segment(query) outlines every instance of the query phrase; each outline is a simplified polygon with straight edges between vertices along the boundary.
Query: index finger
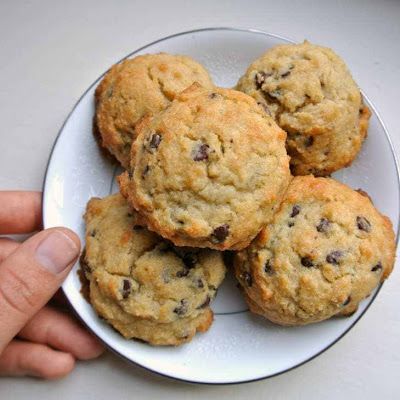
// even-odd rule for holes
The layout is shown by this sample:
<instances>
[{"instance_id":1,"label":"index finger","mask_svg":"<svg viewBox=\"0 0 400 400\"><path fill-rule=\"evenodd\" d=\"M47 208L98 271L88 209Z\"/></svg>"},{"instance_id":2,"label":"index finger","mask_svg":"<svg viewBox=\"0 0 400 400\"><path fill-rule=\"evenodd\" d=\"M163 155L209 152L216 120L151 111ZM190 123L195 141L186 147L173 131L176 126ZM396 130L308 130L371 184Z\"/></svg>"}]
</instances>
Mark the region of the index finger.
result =
<instances>
[{"instance_id":1,"label":"index finger","mask_svg":"<svg viewBox=\"0 0 400 400\"><path fill-rule=\"evenodd\" d=\"M14 234L29 233L42 229L41 192L26 191L0 191L0 234Z\"/></svg>"}]
</instances>

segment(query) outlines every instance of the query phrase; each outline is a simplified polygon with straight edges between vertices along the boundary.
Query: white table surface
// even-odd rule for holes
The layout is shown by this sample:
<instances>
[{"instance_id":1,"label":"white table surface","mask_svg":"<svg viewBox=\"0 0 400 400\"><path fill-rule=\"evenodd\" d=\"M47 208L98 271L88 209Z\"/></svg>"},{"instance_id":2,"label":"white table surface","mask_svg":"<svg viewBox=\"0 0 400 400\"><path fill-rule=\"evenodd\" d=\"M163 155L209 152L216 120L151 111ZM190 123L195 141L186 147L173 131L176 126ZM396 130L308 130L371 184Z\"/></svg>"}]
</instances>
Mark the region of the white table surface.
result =
<instances>
[{"instance_id":1,"label":"white table surface","mask_svg":"<svg viewBox=\"0 0 400 400\"><path fill-rule=\"evenodd\" d=\"M219 1L215 0L179 1L172 0L120 1L81 0L65 1L26 1L0 0L0 189L40 189L50 149L60 127L74 104L86 88L113 63L136 48L161 37L181 31L210 26L254 27L302 41L305 37L314 42L332 47L345 59L357 81L377 107L387 125L398 154L400 150L399 86L400 78L400 1L315 1L301 0ZM20 379L0 378L0 399L75 399L165 399L256 399L260 398L277 399L398 399L400 387L400 270L398 266L364 317L339 343L316 359L293 371L265 381L233 386L204 386L181 383L156 376L138 367L132 367L109 353L95 361L79 363L71 376L59 381L47 382L26 378Z\"/></svg>"}]
</instances>

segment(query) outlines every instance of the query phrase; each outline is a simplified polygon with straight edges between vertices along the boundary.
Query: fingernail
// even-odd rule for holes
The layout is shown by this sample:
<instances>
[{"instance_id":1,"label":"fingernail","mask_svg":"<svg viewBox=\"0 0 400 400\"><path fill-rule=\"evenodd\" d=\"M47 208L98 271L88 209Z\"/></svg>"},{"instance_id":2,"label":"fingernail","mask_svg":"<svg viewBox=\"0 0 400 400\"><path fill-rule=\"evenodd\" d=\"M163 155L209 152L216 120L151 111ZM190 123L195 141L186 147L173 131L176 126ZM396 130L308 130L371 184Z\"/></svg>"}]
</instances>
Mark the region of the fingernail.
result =
<instances>
[{"instance_id":1,"label":"fingernail","mask_svg":"<svg viewBox=\"0 0 400 400\"><path fill-rule=\"evenodd\" d=\"M61 231L54 231L46 237L39 245L36 250L36 260L47 270L56 275L60 273L77 258L79 249L73 240Z\"/></svg>"}]
</instances>

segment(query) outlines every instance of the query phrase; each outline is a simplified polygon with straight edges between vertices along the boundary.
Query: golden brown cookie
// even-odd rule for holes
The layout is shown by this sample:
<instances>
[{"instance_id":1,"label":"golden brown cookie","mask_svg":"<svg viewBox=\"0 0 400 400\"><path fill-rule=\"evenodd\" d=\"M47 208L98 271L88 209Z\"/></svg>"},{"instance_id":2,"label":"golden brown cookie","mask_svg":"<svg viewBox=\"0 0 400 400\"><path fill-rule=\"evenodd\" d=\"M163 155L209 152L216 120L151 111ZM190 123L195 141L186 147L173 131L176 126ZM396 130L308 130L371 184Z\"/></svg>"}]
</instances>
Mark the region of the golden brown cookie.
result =
<instances>
[{"instance_id":1,"label":"golden brown cookie","mask_svg":"<svg viewBox=\"0 0 400 400\"><path fill-rule=\"evenodd\" d=\"M261 315L276 323L284 325L302 325L327 319L335 315L345 315L355 311L359 303L373 291L392 271L395 255L395 237L390 220L378 212L368 198L341 183L329 178L315 178L311 176L303 176L294 178L272 223L262 231L249 247L236 255L235 264L235 272L243 289L251 311Z\"/></svg>"},{"instance_id":2,"label":"golden brown cookie","mask_svg":"<svg viewBox=\"0 0 400 400\"><path fill-rule=\"evenodd\" d=\"M126 169L129 165L130 151L132 140L135 136L135 126L144 115L155 113L163 109L174 99L177 94L195 82L207 87L213 87L211 79L205 68L188 56L159 53L138 56L132 59L125 60L113 66L106 74L96 89L95 94L96 109L95 118L96 128L100 134L102 144Z\"/></svg>"},{"instance_id":3,"label":"golden brown cookie","mask_svg":"<svg viewBox=\"0 0 400 400\"><path fill-rule=\"evenodd\" d=\"M85 216L86 226L86 249L83 259L85 273L90 282L90 301L98 313L123 335L127 338L137 338L155 345L177 345L191 340L196 331L206 331L212 322L212 312L209 305L225 275L225 268L221 253L207 249L178 248L141 226L136 224L137 214L130 209L125 199L119 193L102 199L90 199Z\"/></svg>"},{"instance_id":4,"label":"golden brown cookie","mask_svg":"<svg viewBox=\"0 0 400 400\"><path fill-rule=\"evenodd\" d=\"M251 97L233 90L217 88L207 89L194 85L177 96L167 109L152 118L144 119L137 127L138 136L132 148L131 170L120 177L119 181L122 193L139 213L142 221L152 230L179 246L207 247L221 250L232 249L241 249L247 246L265 224L269 222L285 191L290 179L289 163L285 148L285 134L270 117L265 114Z\"/></svg>"},{"instance_id":5,"label":"golden brown cookie","mask_svg":"<svg viewBox=\"0 0 400 400\"><path fill-rule=\"evenodd\" d=\"M291 159L291 168L294 175L306 175L311 173L318 176L326 176L341 168L349 166L356 157L367 134L370 111L362 102L360 91L342 59L329 48L314 45L306 41L300 44L281 45L274 47L252 63L245 74L238 82L237 88L255 98L268 114L274 118L280 127L287 132L287 149Z\"/></svg>"}]
</instances>

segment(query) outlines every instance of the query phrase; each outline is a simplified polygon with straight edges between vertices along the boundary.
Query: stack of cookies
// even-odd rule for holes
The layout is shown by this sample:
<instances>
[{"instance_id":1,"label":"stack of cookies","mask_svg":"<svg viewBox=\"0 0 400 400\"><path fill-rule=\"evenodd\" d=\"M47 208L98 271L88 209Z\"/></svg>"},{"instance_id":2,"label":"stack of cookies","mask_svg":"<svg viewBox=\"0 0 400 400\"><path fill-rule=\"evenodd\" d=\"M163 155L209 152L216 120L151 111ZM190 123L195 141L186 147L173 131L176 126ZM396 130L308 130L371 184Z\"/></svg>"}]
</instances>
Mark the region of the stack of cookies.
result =
<instances>
[{"instance_id":1,"label":"stack of cookies","mask_svg":"<svg viewBox=\"0 0 400 400\"><path fill-rule=\"evenodd\" d=\"M389 219L379 213L365 193L356 191L326 176L350 164L357 155L366 136L370 112L363 103L359 90L342 60L329 49L305 42L298 45L284 45L273 48L252 63L234 90L215 87L206 69L189 57L165 54L143 55L114 65L96 89L95 131L101 144L126 170L119 178L120 193L101 199L90 199L86 212L86 248L81 265L90 284L90 301L97 313L125 337L138 339L154 345L177 345L190 341L197 331L204 332L210 327L213 317L210 305L226 273L222 251L235 251L234 270L250 310L281 325L302 325L354 312L361 301L390 274L394 264L395 244L393 229Z\"/></svg>"}]
</instances>

